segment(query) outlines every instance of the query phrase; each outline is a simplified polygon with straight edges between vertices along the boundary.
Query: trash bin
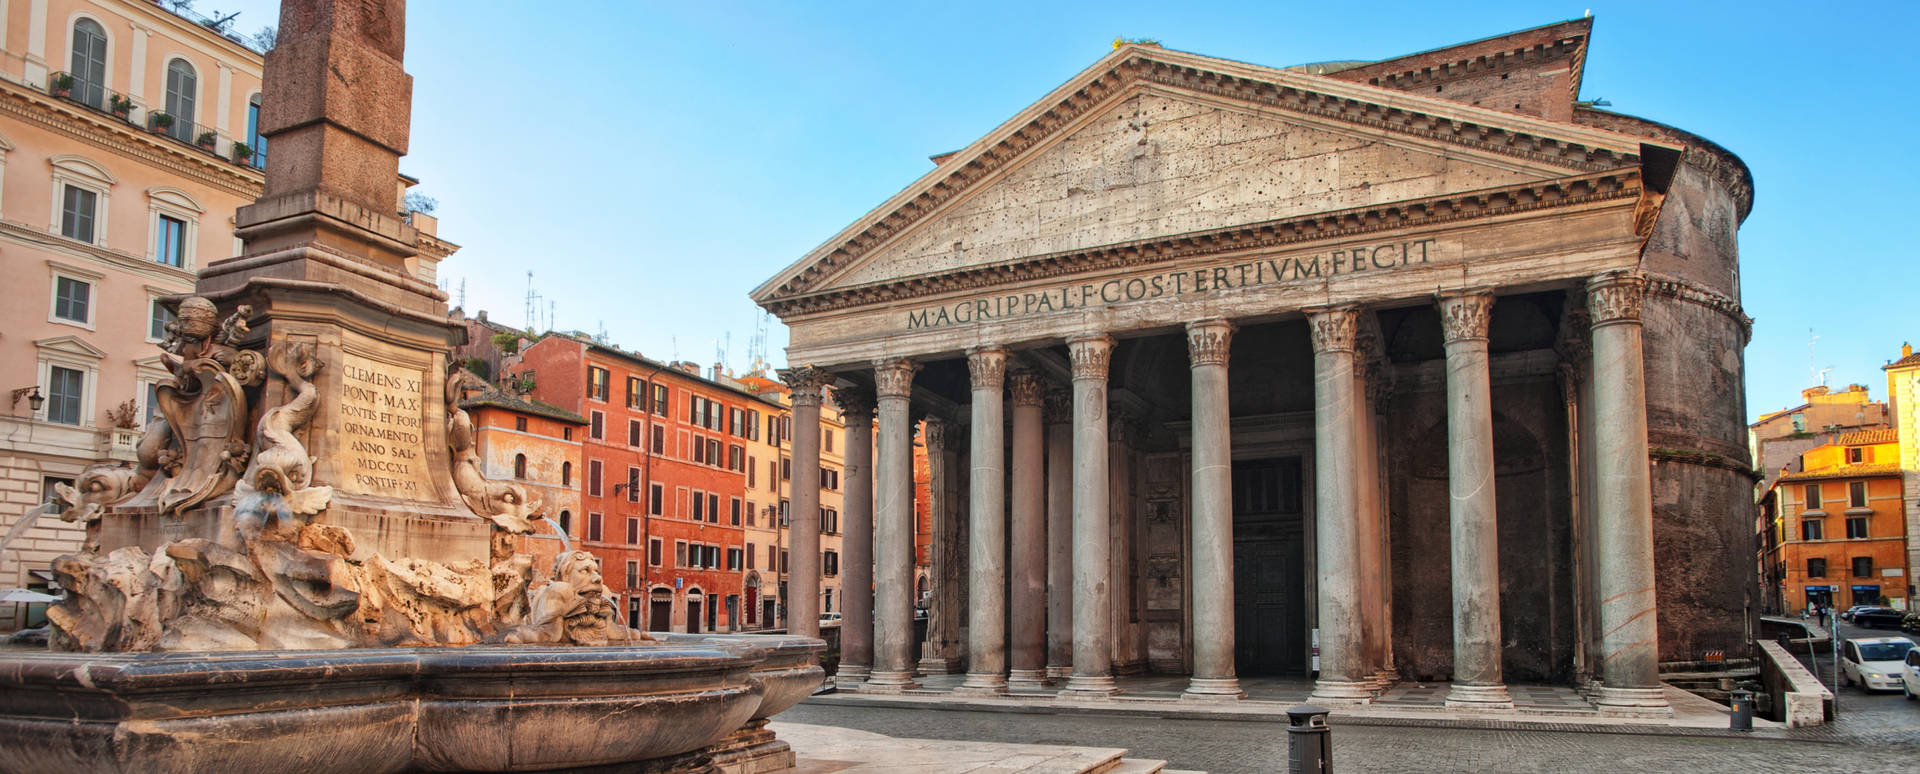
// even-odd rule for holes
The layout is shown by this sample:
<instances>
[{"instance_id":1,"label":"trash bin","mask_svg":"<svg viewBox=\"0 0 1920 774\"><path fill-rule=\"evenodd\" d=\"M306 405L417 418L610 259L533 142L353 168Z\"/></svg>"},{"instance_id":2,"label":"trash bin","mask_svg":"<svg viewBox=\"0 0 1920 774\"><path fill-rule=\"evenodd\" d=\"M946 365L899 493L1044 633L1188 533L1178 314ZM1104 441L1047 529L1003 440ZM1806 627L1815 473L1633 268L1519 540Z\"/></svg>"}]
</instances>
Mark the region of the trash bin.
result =
<instances>
[{"instance_id":1,"label":"trash bin","mask_svg":"<svg viewBox=\"0 0 1920 774\"><path fill-rule=\"evenodd\" d=\"M1738 731L1751 731L1753 727L1753 718L1755 702L1755 697L1752 691L1744 689L1737 689L1729 693L1732 710L1730 717L1730 729Z\"/></svg>"},{"instance_id":2,"label":"trash bin","mask_svg":"<svg viewBox=\"0 0 1920 774\"><path fill-rule=\"evenodd\" d=\"M1330 728L1327 723L1328 710L1314 705L1298 705L1287 710L1289 721L1289 774L1329 774L1331 770Z\"/></svg>"}]
</instances>

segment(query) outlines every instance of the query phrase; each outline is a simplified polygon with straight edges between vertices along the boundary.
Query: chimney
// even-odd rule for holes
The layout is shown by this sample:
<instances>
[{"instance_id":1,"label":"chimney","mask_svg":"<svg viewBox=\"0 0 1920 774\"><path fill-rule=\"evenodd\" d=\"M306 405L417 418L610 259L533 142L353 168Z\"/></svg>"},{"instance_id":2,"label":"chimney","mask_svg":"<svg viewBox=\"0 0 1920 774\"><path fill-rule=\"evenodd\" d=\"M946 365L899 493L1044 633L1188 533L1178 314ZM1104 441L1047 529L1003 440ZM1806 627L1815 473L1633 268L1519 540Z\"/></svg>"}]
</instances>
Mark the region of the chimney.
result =
<instances>
[{"instance_id":1,"label":"chimney","mask_svg":"<svg viewBox=\"0 0 1920 774\"><path fill-rule=\"evenodd\" d=\"M1903 343L1902 350L1902 358L1913 355L1913 346L1909 343Z\"/></svg>"}]
</instances>

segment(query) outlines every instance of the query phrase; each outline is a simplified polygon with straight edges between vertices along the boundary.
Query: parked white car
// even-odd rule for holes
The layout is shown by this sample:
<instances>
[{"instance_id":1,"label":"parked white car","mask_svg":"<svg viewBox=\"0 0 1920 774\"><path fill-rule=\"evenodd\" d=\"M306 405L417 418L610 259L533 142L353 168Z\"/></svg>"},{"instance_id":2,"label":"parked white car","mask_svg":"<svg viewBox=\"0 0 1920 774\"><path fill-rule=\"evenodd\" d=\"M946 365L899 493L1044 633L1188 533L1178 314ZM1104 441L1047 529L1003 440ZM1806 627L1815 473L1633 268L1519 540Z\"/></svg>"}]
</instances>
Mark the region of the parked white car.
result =
<instances>
[{"instance_id":1,"label":"parked white car","mask_svg":"<svg viewBox=\"0 0 1920 774\"><path fill-rule=\"evenodd\" d=\"M1858 685L1867 690L1899 690L1903 688L1909 652L1915 648L1913 641L1896 637L1849 639L1843 647L1840 663L1842 684Z\"/></svg>"},{"instance_id":2,"label":"parked white car","mask_svg":"<svg viewBox=\"0 0 1920 774\"><path fill-rule=\"evenodd\" d=\"M1920 648L1909 649L1904 661L1904 667L1900 673L1903 691L1907 700L1911 701L1920 696Z\"/></svg>"}]
</instances>

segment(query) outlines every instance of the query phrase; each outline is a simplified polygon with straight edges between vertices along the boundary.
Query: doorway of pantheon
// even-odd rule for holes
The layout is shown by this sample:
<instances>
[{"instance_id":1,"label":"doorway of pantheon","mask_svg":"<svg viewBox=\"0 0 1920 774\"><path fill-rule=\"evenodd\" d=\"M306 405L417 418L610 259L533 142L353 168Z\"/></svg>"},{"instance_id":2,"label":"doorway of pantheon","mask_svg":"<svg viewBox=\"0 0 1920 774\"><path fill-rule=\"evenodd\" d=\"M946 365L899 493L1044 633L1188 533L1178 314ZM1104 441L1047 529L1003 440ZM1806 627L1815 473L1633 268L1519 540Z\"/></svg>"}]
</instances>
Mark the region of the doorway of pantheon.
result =
<instances>
[{"instance_id":1,"label":"doorway of pantheon","mask_svg":"<svg viewBox=\"0 0 1920 774\"><path fill-rule=\"evenodd\" d=\"M1234 602L1236 672L1242 676L1304 674L1307 666L1307 618L1305 605L1304 522L1302 463L1299 457L1236 460L1233 466Z\"/></svg>"}]
</instances>

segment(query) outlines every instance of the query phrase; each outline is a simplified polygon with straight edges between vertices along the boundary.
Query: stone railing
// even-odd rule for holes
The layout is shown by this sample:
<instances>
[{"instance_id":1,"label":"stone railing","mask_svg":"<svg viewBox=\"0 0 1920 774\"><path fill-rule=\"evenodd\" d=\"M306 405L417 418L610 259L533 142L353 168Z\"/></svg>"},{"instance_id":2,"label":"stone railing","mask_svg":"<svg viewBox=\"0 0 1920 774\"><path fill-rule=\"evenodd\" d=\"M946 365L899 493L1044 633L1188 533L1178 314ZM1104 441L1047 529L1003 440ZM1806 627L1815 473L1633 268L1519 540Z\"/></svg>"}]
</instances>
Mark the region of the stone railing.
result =
<instances>
[{"instance_id":1,"label":"stone railing","mask_svg":"<svg viewBox=\"0 0 1920 774\"><path fill-rule=\"evenodd\" d=\"M1791 728L1824 724L1831 719L1834 696L1825 685L1781 644L1761 639L1758 644L1762 652L1762 677L1767 690L1771 697L1774 717Z\"/></svg>"}]
</instances>

